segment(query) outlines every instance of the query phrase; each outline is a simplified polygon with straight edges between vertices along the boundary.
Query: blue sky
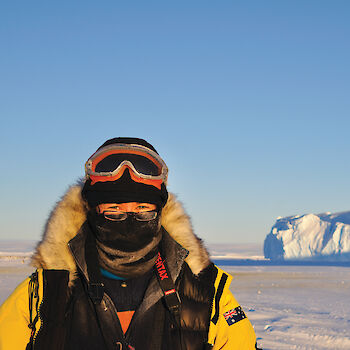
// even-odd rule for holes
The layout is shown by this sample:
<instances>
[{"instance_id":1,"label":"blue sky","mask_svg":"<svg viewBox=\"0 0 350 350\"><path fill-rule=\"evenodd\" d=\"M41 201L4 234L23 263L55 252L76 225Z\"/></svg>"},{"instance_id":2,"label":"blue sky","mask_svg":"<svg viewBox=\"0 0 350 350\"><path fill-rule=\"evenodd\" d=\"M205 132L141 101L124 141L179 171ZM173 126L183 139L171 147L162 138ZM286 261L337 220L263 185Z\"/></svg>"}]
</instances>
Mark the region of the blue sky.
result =
<instances>
[{"instance_id":1,"label":"blue sky","mask_svg":"<svg viewBox=\"0 0 350 350\"><path fill-rule=\"evenodd\" d=\"M169 190L177 194L192 218L196 233L207 242L263 242L277 216L349 210L350 85L349 1L147 1L88 1L32 2L14 1L0 2L0 114L1 118L0 141L2 152L1 170L0 238L39 239L47 216L55 203L68 187L83 175L84 162L106 139L118 136L133 136L147 139L155 146L169 166Z\"/></svg>"}]
</instances>

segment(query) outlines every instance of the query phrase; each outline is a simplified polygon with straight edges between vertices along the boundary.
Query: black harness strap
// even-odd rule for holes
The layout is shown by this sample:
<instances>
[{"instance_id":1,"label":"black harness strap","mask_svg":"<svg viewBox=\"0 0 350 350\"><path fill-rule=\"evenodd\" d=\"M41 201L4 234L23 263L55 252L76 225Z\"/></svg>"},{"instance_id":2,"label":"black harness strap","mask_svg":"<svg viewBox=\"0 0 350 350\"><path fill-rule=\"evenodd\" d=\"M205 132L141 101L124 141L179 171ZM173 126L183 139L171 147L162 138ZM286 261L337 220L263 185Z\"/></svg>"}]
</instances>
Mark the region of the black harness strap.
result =
<instances>
[{"instance_id":1,"label":"black harness strap","mask_svg":"<svg viewBox=\"0 0 350 350\"><path fill-rule=\"evenodd\" d=\"M103 298L104 294L104 284L100 281L102 281L102 275L99 267L97 253L96 242L95 238L90 230L88 230L86 239L85 244L85 257L89 279L88 286L88 294L91 300L95 306L100 304ZM96 307L93 307L97 324L100 331L103 337L105 349L109 349L107 342L108 337L105 333L104 328L102 327L100 318Z\"/></svg>"},{"instance_id":2,"label":"black harness strap","mask_svg":"<svg viewBox=\"0 0 350 350\"><path fill-rule=\"evenodd\" d=\"M88 292L89 296L95 305L100 304L102 300L104 293L104 284L100 281L102 281L102 276L99 267L97 255L97 251L95 239L90 231L88 233L86 238L85 247L85 259L87 264L87 268L89 277Z\"/></svg>"},{"instance_id":3,"label":"black harness strap","mask_svg":"<svg viewBox=\"0 0 350 350\"><path fill-rule=\"evenodd\" d=\"M219 316L219 305L220 299L222 295L224 287L228 278L228 275L225 273L224 272L220 280L218 288L216 292L215 299L215 313L212 319L211 320L215 325L217 324Z\"/></svg>"}]
</instances>

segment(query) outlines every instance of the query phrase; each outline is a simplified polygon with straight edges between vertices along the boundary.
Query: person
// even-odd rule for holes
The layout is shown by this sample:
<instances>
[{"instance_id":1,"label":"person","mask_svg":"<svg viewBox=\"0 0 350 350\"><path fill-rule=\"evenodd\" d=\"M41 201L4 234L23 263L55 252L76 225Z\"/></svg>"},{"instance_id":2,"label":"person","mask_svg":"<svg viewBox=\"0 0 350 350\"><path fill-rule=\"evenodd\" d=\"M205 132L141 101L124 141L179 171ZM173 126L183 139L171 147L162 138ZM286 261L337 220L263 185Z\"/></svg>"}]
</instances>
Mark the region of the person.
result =
<instances>
[{"instance_id":1,"label":"person","mask_svg":"<svg viewBox=\"0 0 350 350\"><path fill-rule=\"evenodd\" d=\"M77 349L92 350L102 349L133 350L201 350L205 349L246 350L256 349L256 339L253 327L229 289L232 277L213 264L201 240L194 234L189 217L176 197L167 191L167 166L152 145L142 139L118 137L107 141L88 159L85 165L86 178L76 185L71 186L52 211L46 224L42 240L37 246L31 262L37 270L16 288L0 309L0 350L32 349L39 350Z\"/></svg>"}]
</instances>

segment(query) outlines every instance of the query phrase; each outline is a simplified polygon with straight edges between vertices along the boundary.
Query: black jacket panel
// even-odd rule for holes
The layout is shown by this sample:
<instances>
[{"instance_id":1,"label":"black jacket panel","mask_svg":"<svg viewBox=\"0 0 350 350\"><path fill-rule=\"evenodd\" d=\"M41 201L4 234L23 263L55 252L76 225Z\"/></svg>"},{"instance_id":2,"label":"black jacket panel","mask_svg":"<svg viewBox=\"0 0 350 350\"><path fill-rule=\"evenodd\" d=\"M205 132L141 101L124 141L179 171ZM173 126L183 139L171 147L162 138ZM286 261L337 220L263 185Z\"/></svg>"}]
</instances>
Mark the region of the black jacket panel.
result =
<instances>
[{"instance_id":1,"label":"black jacket panel","mask_svg":"<svg viewBox=\"0 0 350 350\"><path fill-rule=\"evenodd\" d=\"M60 340L56 350L99 350L103 349L110 350L118 349L119 343L123 345L123 349L128 349L128 344L137 350L203 350L207 341L212 302L214 295L214 283L217 271L215 266L211 264L198 275L194 275L185 261L186 254L169 236L164 235L161 248L169 266L172 277L176 276L175 284L181 300L180 326L166 306L162 297L162 291L155 274L151 277L143 299L136 311L126 334L123 334L117 314L117 310L110 296L105 291L102 301L95 305L89 297L88 290L89 277L85 268L80 269L79 277L75 280L73 288L69 288L70 296L67 302L65 298L55 300L52 286L58 283L47 279L46 293L47 305L56 305L56 311L52 310L47 319L51 319L57 310L64 310L64 327L59 327L55 330L51 327L49 332L45 329L49 324L44 322L43 331L39 332L35 349L48 349L44 345L53 335ZM84 240L80 237L78 241L80 247L74 246L72 251L79 251L79 258L83 257L82 250L84 246ZM86 261L77 261L78 266L86 266ZM65 280L66 289L62 295L67 295L67 275ZM118 298L114 294L113 299ZM45 274L50 274L48 270Z\"/></svg>"}]
</instances>

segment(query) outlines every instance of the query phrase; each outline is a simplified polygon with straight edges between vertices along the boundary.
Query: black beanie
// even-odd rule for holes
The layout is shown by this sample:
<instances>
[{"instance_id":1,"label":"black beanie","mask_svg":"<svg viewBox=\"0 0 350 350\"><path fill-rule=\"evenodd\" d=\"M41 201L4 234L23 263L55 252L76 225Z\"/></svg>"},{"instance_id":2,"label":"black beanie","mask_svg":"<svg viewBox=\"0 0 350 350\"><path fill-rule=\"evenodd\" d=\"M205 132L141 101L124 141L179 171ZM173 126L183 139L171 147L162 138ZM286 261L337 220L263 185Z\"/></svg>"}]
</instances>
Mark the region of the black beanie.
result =
<instances>
[{"instance_id":1,"label":"black beanie","mask_svg":"<svg viewBox=\"0 0 350 350\"><path fill-rule=\"evenodd\" d=\"M168 193L165 185L163 182L160 190L154 186L136 182L131 179L128 168L126 169L121 177L117 181L97 182L93 185L91 185L91 180L87 178L82 190L82 196L84 200L86 200L90 208L96 207L98 205L104 203L117 203L132 202L151 203L156 205L160 209L166 204L168 197ZM136 144L144 146L150 149L158 154L154 147L145 140L137 138L130 138L120 137L108 140L101 146L98 149L98 150L106 146L117 143L130 144Z\"/></svg>"}]
</instances>

